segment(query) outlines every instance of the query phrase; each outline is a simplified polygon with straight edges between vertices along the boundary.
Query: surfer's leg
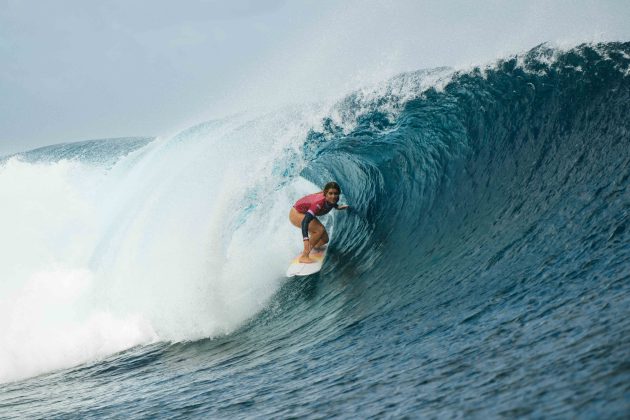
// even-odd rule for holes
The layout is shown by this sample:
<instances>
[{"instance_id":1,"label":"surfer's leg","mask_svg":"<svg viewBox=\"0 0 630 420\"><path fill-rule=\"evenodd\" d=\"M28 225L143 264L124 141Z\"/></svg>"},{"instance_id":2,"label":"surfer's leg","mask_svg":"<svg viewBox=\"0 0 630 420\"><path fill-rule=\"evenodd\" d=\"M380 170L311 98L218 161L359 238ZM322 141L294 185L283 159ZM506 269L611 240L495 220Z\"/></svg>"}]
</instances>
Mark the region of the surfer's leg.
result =
<instances>
[{"instance_id":1,"label":"surfer's leg","mask_svg":"<svg viewBox=\"0 0 630 420\"><path fill-rule=\"evenodd\" d=\"M309 238L310 250L323 247L329 240L329 238L325 228L319 220L315 218L309 224ZM298 212L295 208L291 208L289 216L290 222L296 227L301 228L302 220L304 219L305 215ZM308 256L308 254L304 254L301 259L302 262L312 262ZM305 253L307 252L307 248L305 248Z\"/></svg>"},{"instance_id":2,"label":"surfer's leg","mask_svg":"<svg viewBox=\"0 0 630 420\"><path fill-rule=\"evenodd\" d=\"M311 248L316 248L321 247L328 242L328 236L325 228L321 222L317 219L313 219L309 225L309 232Z\"/></svg>"},{"instance_id":3,"label":"surfer's leg","mask_svg":"<svg viewBox=\"0 0 630 420\"><path fill-rule=\"evenodd\" d=\"M308 228L310 243L315 246L321 242L324 244L328 242L328 236L325 228L321 222L316 218L315 218L310 221ZM294 226L300 228L305 215L300 213L296 209L292 208L289 215L289 219Z\"/></svg>"},{"instance_id":4,"label":"surfer's leg","mask_svg":"<svg viewBox=\"0 0 630 420\"><path fill-rule=\"evenodd\" d=\"M320 249L322 248L328 243L329 239L326 229L322 226L323 231L317 243L314 247L316 249Z\"/></svg>"}]
</instances>

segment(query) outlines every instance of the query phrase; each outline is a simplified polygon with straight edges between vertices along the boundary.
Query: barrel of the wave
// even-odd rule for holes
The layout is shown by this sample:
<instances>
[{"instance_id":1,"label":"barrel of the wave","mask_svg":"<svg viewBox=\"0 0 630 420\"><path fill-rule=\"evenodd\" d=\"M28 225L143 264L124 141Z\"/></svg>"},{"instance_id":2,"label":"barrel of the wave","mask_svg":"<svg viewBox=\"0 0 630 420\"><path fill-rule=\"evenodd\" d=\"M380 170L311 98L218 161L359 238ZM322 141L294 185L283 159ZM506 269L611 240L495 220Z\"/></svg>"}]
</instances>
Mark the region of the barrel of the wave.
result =
<instances>
[{"instance_id":1,"label":"barrel of the wave","mask_svg":"<svg viewBox=\"0 0 630 420\"><path fill-rule=\"evenodd\" d=\"M338 204L341 192L340 186L335 182L330 181L324 186L323 190L306 196L298 200L290 210L289 219L294 226L302 229L303 251L291 261L286 273L287 277L304 276L319 272L323 265L327 251L327 245L330 239L325 227L316 217L328 214L331 210L346 210L348 206Z\"/></svg>"}]
</instances>

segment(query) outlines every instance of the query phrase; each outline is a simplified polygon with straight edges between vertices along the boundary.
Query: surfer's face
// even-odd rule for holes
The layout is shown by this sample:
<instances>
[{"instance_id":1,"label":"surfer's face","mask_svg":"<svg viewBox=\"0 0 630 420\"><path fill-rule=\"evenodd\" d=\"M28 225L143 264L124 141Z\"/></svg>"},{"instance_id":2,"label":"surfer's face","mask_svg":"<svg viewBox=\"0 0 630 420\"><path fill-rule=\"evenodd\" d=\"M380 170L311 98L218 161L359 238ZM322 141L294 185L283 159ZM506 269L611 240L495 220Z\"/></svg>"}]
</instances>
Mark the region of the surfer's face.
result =
<instances>
[{"instance_id":1,"label":"surfer's face","mask_svg":"<svg viewBox=\"0 0 630 420\"><path fill-rule=\"evenodd\" d=\"M331 204L336 204L339 200L339 191L336 189L332 189L332 188L325 192L325 197L327 202Z\"/></svg>"}]
</instances>

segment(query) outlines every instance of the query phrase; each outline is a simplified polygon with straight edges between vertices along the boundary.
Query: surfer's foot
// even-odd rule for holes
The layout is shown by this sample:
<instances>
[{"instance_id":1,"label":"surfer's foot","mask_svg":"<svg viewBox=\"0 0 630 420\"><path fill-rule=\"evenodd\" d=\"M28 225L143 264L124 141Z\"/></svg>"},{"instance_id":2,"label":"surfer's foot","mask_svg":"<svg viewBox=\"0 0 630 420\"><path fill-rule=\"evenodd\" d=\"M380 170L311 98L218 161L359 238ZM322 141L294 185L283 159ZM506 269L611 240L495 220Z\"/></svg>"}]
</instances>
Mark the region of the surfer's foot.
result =
<instances>
[{"instance_id":1,"label":"surfer's foot","mask_svg":"<svg viewBox=\"0 0 630 420\"><path fill-rule=\"evenodd\" d=\"M307 256L307 257L302 256L299 260L300 263L313 263L314 261Z\"/></svg>"}]
</instances>

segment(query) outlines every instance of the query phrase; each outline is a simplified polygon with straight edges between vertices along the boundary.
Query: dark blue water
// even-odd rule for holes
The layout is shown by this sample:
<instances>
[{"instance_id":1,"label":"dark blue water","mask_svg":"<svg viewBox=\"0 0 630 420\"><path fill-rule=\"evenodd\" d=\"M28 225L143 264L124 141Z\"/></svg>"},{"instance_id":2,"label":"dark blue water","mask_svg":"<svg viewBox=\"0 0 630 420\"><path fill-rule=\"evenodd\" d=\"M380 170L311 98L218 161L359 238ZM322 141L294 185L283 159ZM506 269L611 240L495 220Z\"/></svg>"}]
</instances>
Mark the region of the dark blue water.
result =
<instances>
[{"instance_id":1,"label":"dark blue water","mask_svg":"<svg viewBox=\"0 0 630 420\"><path fill-rule=\"evenodd\" d=\"M0 417L161 417L493 417L628 418L630 406L630 42L579 46L564 52L541 45L526 54L505 59L492 66L456 73L443 86L423 89L404 99L390 92L367 100L356 93L340 103L343 119L326 118L304 138L302 151L307 164L300 174L316 184L337 179L352 210L338 215L326 265L320 274L284 283L262 310L235 331L203 340L141 346L75 367L0 385ZM349 130L343 118L356 120ZM286 177L294 176L289 163Z\"/></svg>"}]
</instances>

